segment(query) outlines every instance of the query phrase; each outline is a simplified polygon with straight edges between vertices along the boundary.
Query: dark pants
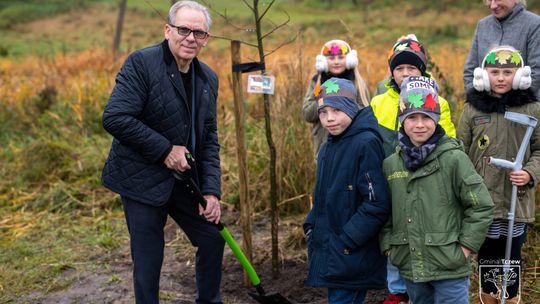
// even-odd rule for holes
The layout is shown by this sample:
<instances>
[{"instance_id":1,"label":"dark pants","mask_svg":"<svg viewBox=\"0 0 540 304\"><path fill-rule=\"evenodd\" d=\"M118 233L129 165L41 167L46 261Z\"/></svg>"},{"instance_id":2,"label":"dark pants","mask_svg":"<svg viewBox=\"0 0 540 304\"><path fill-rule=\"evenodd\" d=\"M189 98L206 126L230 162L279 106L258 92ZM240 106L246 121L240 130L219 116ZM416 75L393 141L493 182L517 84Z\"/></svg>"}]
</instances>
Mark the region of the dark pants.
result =
<instances>
[{"instance_id":1,"label":"dark pants","mask_svg":"<svg viewBox=\"0 0 540 304\"><path fill-rule=\"evenodd\" d=\"M497 239L486 238L478 253L478 265L480 269L479 274L481 281L482 292L497 294L498 292L497 285L492 282L495 275L502 275L503 272L501 260L505 258L505 253L507 236L502 236ZM510 265L511 269L515 266L522 266L521 254L521 250L526 238L522 235L512 238L512 245L510 257L511 264ZM512 278L515 282L509 282L507 287L508 297L511 298L515 297L518 293L519 289L519 281L521 274L514 270L514 273L517 273L518 277ZM499 265L502 267L490 267Z\"/></svg>"},{"instance_id":2,"label":"dark pants","mask_svg":"<svg viewBox=\"0 0 540 304\"><path fill-rule=\"evenodd\" d=\"M350 290L344 289L328 288L328 304L363 304L368 290Z\"/></svg>"},{"instance_id":3,"label":"dark pants","mask_svg":"<svg viewBox=\"0 0 540 304\"><path fill-rule=\"evenodd\" d=\"M122 196L123 205L131 242L131 253L134 266L133 274L136 304L159 303L159 283L164 251L164 228L169 214L184 232L194 246L198 247L196 255L196 280L198 295L195 303L207 304L221 303L220 287L222 262L224 246L224 241L216 228L203 217L198 214L198 204L188 196L183 186L177 183L168 202L164 205L158 207L144 204Z\"/></svg>"}]
</instances>

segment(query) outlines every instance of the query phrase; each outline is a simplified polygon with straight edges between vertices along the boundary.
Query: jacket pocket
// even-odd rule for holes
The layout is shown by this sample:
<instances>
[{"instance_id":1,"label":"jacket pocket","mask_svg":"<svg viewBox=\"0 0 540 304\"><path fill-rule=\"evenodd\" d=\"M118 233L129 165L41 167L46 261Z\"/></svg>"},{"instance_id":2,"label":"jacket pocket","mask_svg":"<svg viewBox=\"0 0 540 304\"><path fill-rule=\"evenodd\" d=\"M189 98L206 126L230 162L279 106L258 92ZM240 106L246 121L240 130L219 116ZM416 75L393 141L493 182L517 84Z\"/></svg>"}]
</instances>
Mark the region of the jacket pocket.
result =
<instances>
[{"instance_id":1,"label":"jacket pocket","mask_svg":"<svg viewBox=\"0 0 540 304\"><path fill-rule=\"evenodd\" d=\"M370 259L365 258L369 257L368 252L371 251L378 254L378 246L376 242L369 242L364 246L353 249L347 247L337 235L333 234L328 241L327 258L322 273L322 277L326 279L343 281L348 280L357 281L359 278L364 277L370 274L371 267L368 266L371 265Z\"/></svg>"},{"instance_id":2,"label":"jacket pocket","mask_svg":"<svg viewBox=\"0 0 540 304\"><path fill-rule=\"evenodd\" d=\"M407 234L404 232L399 232L397 233L393 233L390 238L389 242L390 246L390 251L389 258L391 263L397 267L400 268L407 264L409 255L409 240Z\"/></svg>"},{"instance_id":3,"label":"jacket pocket","mask_svg":"<svg viewBox=\"0 0 540 304\"><path fill-rule=\"evenodd\" d=\"M459 268L466 264L467 260L458 242L459 232L443 232L441 233L425 233L425 241L427 260L431 262L435 267L435 270L454 270Z\"/></svg>"},{"instance_id":4,"label":"jacket pocket","mask_svg":"<svg viewBox=\"0 0 540 304\"><path fill-rule=\"evenodd\" d=\"M356 210L355 203L353 198L354 188L347 188L347 186L342 186L338 189L330 189L327 193L325 198L326 202L326 212L328 219L328 224L332 232L333 231L341 231L344 224L348 222L353 215Z\"/></svg>"}]
</instances>

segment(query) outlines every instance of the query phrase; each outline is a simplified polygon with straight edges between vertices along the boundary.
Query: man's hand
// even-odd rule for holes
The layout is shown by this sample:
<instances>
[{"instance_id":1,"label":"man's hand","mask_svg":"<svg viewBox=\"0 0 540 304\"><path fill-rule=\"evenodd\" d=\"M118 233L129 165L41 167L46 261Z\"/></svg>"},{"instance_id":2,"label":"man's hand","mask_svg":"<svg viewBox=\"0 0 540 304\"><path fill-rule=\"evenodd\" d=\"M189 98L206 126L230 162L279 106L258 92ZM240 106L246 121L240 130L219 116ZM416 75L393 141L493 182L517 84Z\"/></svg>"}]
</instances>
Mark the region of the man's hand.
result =
<instances>
[{"instance_id":1,"label":"man's hand","mask_svg":"<svg viewBox=\"0 0 540 304\"><path fill-rule=\"evenodd\" d=\"M220 205L218 200L216 196L212 195L204 195L204 197L207 203L206 209L204 209L200 204L199 207L199 214L204 216L207 220L216 224L219 223L221 215Z\"/></svg>"},{"instance_id":2,"label":"man's hand","mask_svg":"<svg viewBox=\"0 0 540 304\"><path fill-rule=\"evenodd\" d=\"M527 171L523 170L517 170L519 171L514 171L509 174L511 183L516 186L523 186L528 184L531 179L530 175Z\"/></svg>"},{"instance_id":3,"label":"man's hand","mask_svg":"<svg viewBox=\"0 0 540 304\"><path fill-rule=\"evenodd\" d=\"M191 169L186 158L186 153L190 153L185 146L179 146L173 145L172 149L165 159L164 163L169 169L183 172L187 170Z\"/></svg>"}]
</instances>

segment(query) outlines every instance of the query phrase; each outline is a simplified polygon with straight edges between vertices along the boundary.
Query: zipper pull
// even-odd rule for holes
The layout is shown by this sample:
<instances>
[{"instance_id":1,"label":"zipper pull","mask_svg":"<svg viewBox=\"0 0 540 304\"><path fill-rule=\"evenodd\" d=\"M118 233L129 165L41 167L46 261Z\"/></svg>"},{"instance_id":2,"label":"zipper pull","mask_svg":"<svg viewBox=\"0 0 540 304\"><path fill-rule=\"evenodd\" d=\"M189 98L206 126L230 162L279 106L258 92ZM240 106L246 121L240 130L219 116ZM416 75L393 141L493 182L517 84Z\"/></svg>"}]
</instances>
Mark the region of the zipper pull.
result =
<instances>
[{"instance_id":1,"label":"zipper pull","mask_svg":"<svg viewBox=\"0 0 540 304\"><path fill-rule=\"evenodd\" d=\"M373 186L371 179L369 175L369 173L365 173L365 175L368 185L368 189L369 199L370 201L374 201L376 199Z\"/></svg>"}]
</instances>

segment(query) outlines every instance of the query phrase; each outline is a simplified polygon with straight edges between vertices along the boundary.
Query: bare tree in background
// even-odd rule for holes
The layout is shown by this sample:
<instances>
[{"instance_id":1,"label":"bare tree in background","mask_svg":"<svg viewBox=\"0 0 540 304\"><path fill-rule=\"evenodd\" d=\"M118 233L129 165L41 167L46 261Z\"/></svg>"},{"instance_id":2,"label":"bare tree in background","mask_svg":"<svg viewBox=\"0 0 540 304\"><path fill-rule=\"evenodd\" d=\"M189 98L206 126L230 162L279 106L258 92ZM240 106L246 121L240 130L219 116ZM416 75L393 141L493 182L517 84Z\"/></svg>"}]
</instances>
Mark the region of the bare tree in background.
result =
<instances>
[{"instance_id":1,"label":"bare tree in background","mask_svg":"<svg viewBox=\"0 0 540 304\"><path fill-rule=\"evenodd\" d=\"M126 9L127 1L128 0L120 0L119 5L118 17L116 27L113 44L113 54L115 61L119 52L120 45L124 19Z\"/></svg>"},{"instance_id":2,"label":"bare tree in background","mask_svg":"<svg viewBox=\"0 0 540 304\"><path fill-rule=\"evenodd\" d=\"M277 174L276 161L277 155L272 133L271 117L270 96L267 94L263 94L263 98L265 117L265 131L270 157L269 173L270 177L270 198L271 232L272 272L274 278L279 277L278 253L279 253L278 244L278 225L279 221L278 198L279 189L277 181ZM264 40L277 31L287 26L290 21L290 16L285 12L287 19L279 25L269 21L272 27L264 33L262 23L266 15L275 2L274 0L268 2L262 12L259 11L259 0L254 0L250 3L246 0L242 0L245 5L252 11L254 17L256 37L257 40L256 44L244 41L240 41L241 43L258 48L259 61L262 66L265 66L265 58L285 45L291 43L296 39L296 35L292 38L282 43L278 46L270 51L266 52L264 48ZM239 27L233 24L226 14L216 12L206 1L201 0L204 4L223 18L227 24L232 26L239 30L253 32L253 30ZM215 36L213 37L231 40L230 38ZM260 74L266 75L265 67ZM242 229L249 229L251 232L251 227L242 227ZM247 256L252 256L250 251Z\"/></svg>"}]
</instances>

